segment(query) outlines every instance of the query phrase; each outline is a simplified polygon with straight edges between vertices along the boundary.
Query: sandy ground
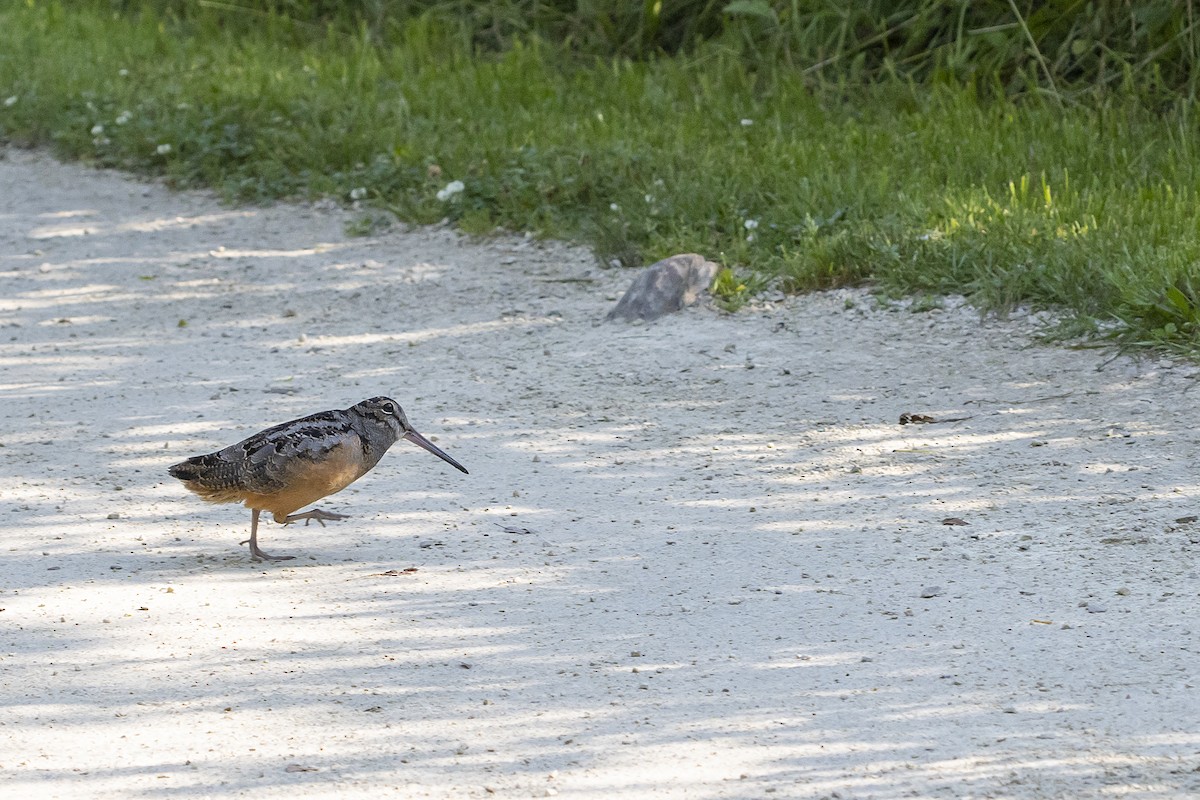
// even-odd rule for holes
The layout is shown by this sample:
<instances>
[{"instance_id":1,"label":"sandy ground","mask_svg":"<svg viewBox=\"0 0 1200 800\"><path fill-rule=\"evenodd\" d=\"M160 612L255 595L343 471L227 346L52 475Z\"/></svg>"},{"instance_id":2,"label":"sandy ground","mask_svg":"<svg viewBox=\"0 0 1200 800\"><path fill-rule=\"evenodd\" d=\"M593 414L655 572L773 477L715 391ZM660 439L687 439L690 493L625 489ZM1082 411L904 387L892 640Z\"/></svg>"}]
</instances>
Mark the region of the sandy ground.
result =
<instances>
[{"instance_id":1,"label":"sandy ground","mask_svg":"<svg viewBox=\"0 0 1200 800\"><path fill-rule=\"evenodd\" d=\"M921 314L883 307L859 291L766 302L732 316L701 306L645 326L599 323L632 274L599 269L586 251L512 237L476 243L440 228L347 238L343 211L320 207L227 208L211 199L10 150L0 162L0 688L0 794L5 797L572 798L1180 798L1200 795L1200 692L1197 681L1200 524L1197 473L1200 421L1193 367L1032 344L1030 320L986 321L962 306ZM265 525L263 548L302 556L285 564L254 564L244 548L249 512L201 502L165 473L169 463L231 443L269 424L384 393L401 400L415 426L472 470L466 477L412 445L398 444L372 473L322 506L354 517L325 527ZM906 411L963 421L899 426Z\"/></svg>"}]
</instances>

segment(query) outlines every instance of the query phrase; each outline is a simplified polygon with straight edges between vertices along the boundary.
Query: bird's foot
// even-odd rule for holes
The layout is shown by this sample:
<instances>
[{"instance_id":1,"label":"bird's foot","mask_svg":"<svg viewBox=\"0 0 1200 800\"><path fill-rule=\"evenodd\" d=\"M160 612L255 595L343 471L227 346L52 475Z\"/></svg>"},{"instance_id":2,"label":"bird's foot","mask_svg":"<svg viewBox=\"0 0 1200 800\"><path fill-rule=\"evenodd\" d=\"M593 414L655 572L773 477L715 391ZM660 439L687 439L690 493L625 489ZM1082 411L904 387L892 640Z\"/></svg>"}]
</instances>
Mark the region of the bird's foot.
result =
<instances>
[{"instance_id":1,"label":"bird's foot","mask_svg":"<svg viewBox=\"0 0 1200 800\"><path fill-rule=\"evenodd\" d=\"M345 515L331 512L326 512L319 509L315 509L298 514L292 514L286 517L282 524L290 524L304 519L306 527L311 519L316 521L324 527L324 521L336 521L350 518L349 515Z\"/></svg>"},{"instance_id":2,"label":"bird's foot","mask_svg":"<svg viewBox=\"0 0 1200 800\"><path fill-rule=\"evenodd\" d=\"M293 560L295 556L287 556L271 555L266 553L260 549L254 548L251 551L252 558L256 561L260 561L264 560L271 561L280 561Z\"/></svg>"},{"instance_id":3,"label":"bird's foot","mask_svg":"<svg viewBox=\"0 0 1200 800\"><path fill-rule=\"evenodd\" d=\"M293 560L296 556L275 556L268 554L257 547L257 545L250 538L239 543L241 545L251 544L251 552L252 558L256 561L266 560L271 561L276 561Z\"/></svg>"}]
</instances>

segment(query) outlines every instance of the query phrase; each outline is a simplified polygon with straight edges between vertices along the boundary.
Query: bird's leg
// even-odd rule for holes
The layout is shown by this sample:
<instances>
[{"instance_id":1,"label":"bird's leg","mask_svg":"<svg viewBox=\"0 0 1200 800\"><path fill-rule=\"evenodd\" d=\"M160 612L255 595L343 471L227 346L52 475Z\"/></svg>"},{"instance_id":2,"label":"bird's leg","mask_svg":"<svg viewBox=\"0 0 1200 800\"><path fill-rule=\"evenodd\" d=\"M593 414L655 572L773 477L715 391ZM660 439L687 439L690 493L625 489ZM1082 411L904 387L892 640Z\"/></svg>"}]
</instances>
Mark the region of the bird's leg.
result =
<instances>
[{"instance_id":1,"label":"bird's leg","mask_svg":"<svg viewBox=\"0 0 1200 800\"><path fill-rule=\"evenodd\" d=\"M251 535L248 540L241 542L241 544L249 543L252 556L255 560L265 560L274 561L291 560L295 558L294 556L272 556L259 549L257 543L257 530L260 513L260 509L252 509L252 520Z\"/></svg>"},{"instance_id":2,"label":"bird's leg","mask_svg":"<svg viewBox=\"0 0 1200 800\"><path fill-rule=\"evenodd\" d=\"M285 519L281 520L276 519L285 525L287 525L304 519L306 526L310 520L318 521L324 528L324 521L334 521L348 519L350 515L346 515L330 512L326 512L319 509L314 509L309 511L297 514L288 515Z\"/></svg>"}]
</instances>

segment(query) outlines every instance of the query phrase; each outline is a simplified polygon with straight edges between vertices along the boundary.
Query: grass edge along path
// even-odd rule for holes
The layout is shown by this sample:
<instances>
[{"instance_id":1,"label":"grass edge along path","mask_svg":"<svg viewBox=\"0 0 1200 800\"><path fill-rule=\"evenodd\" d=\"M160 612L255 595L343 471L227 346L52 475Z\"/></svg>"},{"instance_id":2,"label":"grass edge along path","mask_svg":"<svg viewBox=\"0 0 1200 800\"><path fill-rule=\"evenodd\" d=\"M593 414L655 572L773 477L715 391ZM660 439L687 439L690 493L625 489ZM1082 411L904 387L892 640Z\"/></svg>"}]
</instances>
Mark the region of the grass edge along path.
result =
<instances>
[{"instance_id":1,"label":"grass edge along path","mask_svg":"<svg viewBox=\"0 0 1200 800\"><path fill-rule=\"evenodd\" d=\"M1200 343L1200 215L1197 123L1188 105L1153 110L1129 96L1085 106L1026 100L980 100L969 87L918 87L897 80L867 87L815 90L796 69L749 69L733 52L714 45L688 55L640 63L618 60L580 65L544 43L519 41L503 53L482 56L427 18L408 23L399 46L337 34L300 38L279 19L233 33L213 17L180 23L146 14L120 16L99 5L12 4L0 11L0 141L52 146L60 156L167 178L175 187L211 186L233 201L325 196L359 200L419 224L448 218L468 233L486 233L498 227L589 241L603 260L635 265L681 250L701 252L728 265L715 290L731 306L768 283L793 291L870 282L888 293L964 294L983 309L1002 310L1019 304L1065 310L1064 335L1106 331L1123 343L1194 353Z\"/></svg>"}]
</instances>

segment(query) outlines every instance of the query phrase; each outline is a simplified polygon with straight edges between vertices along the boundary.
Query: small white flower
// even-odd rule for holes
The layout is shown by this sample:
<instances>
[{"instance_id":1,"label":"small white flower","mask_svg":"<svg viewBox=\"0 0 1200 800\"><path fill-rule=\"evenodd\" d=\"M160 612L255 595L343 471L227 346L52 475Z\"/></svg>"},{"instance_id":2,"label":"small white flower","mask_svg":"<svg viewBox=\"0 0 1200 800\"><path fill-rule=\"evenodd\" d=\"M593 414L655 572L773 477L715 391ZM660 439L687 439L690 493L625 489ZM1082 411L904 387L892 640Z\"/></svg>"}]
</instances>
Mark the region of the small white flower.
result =
<instances>
[{"instance_id":1,"label":"small white flower","mask_svg":"<svg viewBox=\"0 0 1200 800\"><path fill-rule=\"evenodd\" d=\"M91 135L96 136L101 135L104 131L104 126L101 124L95 124L90 131Z\"/></svg>"},{"instance_id":2,"label":"small white flower","mask_svg":"<svg viewBox=\"0 0 1200 800\"><path fill-rule=\"evenodd\" d=\"M358 187L351 190L349 194L350 199L356 201L360 200L366 197L368 191L363 187Z\"/></svg>"},{"instance_id":3,"label":"small white flower","mask_svg":"<svg viewBox=\"0 0 1200 800\"><path fill-rule=\"evenodd\" d=\"M745 127L752 126L754 123L754 119L744 118L740 120L740 124Z\"/></svg>"},{"instance_id":4,"label":"small white flower","mask_svg":"<svg viewBox=\"0 0 1200 800\"><path fill-rule=\"evenodd\" d=\"M124 110L115 118L115 123L119 125L123 125L129 122L132 118L132 114L129 110Z\"/></svg>"},{"instance_id":5,"label":"small white flower","mask_svg":"<svg viewBox=\"0 0 1200 800\"><path fill-rule=\"evenodd\" d=\"M128 69L124 68L120 68L117 74L121 77L128 77L129 73Z\"/></svg>"},{"instance_id":6,"label":"small white flower","mask_svg":"<svg viewBox=\"0 0 1200 800\"><path fill-rule=\"evenodd\" d=\"M651 194L644 194L644 200L647 204L651 204L655 201L655 197Z\"/></svg>"},{"instance_id":7,"label":"small white flower","mask_svg":"<svg viewBox=\"0 0 1200 800\"><path fill-rule=\"evenodd\" d=\"M156 153L159 155L165 155L169 154L172 150L172 146L168 143L161 143L156 148Z\"/></svg>"},{"instance_id":8,"label":"small white flower","mask_svg":"<svg viewBox=\"0 0 1200 800\"><path fill-rule=\"evenodd\" d=\"M4 107L10 107L16 104L18 100L18 96L15 95L7 97L4 101Z\"/></svg>"},{"instance_id":9,"label":"small white flower","mask_svg":"<svg viewBox=\"0 0 1200 800\"><path fill-rule=\"evenodd\" d=\"M614 212L619 212L620 208L620 207L617 203L613 202L614 203L610 203L610 210Z\"/></svg>"},{"instance_id":10,"label":"small white flower","mask_svg":"<svg viewBox=\"0 0 1200 800\"><path fill-rule=\"evenodd\" d=\"M754 242L756 239L756 235L753 233L749 233L746 237L746 241L749 242Z\"/></svg>"},{"instance_id":11,"label":"small white flower","mask_svg":"<svg viewBox=\"0 0 1200 800\"><path fill-rule=\"evenodd\" d=\"M462 181L456 180L450 182L442 189L437 192L436 196L439 201L446 201L465 191L465 186Z\"/></svg>"},{"instance_id":12,"label":"small white flower","mask_svg":"<svg viewBox=\"0 0 1200 800\"><path fill-rule=\"evenodd\" d=\"M754 219L748 219L744 221L744 228L748 231L753 231L759 227L759 222Z\"/></svg>"}]
</instances>

